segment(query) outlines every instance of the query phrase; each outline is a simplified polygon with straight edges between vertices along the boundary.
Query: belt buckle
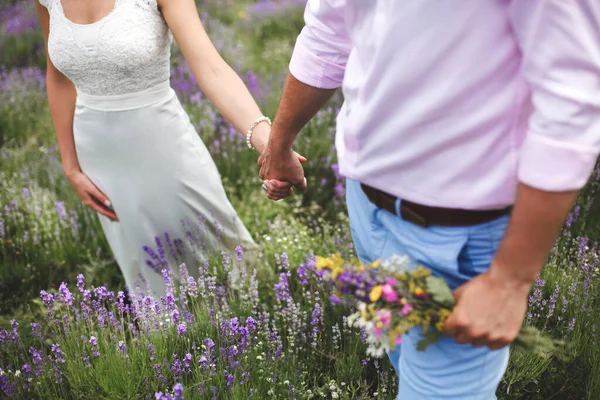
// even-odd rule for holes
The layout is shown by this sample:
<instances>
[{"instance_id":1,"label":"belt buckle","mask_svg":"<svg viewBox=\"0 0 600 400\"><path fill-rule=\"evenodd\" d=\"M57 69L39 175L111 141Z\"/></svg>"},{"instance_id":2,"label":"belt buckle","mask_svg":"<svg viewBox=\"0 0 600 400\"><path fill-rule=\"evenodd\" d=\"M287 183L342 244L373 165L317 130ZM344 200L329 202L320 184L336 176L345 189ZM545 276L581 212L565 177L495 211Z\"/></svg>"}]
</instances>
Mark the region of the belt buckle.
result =
<instances>
[{"instance_id":1,"label":"belt buckle","mask_svg":"<svg viewBox=\"0 0 600 400\"><path fill-rule=\"evenodd\" d=\"M419 226L423 228L428 228L429 224L426 218L421 215L408 207L401 201L400 208L400 216L405 220Z\"/></svg>"}]
</instances>

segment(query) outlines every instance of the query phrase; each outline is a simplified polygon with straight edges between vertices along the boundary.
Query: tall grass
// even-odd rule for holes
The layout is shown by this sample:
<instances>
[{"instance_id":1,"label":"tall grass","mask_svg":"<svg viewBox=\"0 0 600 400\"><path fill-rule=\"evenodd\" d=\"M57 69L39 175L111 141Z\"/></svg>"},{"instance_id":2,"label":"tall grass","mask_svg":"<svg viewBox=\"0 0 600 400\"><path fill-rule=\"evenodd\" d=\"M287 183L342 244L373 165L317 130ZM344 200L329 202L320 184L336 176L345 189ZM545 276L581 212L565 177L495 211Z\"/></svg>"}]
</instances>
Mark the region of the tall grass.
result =
<instances>
[{"instance_id":1,"label":"tall grass","mask_svg":"<svg viewBox=\"0 0 600 400\"><path fill-rule=\"evenodd\" d=\"M228 269L239 261L236 254L216 254L205 264L186 266L200 271L200 279L172 287L172 299L159 300L158 309L142 295L130 301L118 295L124 285L95 215L83 206L63 176L44 91L44 56L39 30L31 28L32 2L13 1L0 13L0 97L0 330L0 395L21 398L177 398L317 398L394 398L396 379L388 361L365 358L361 334L343 325L348 311L329 304L329 289L314 270L312 256L341 252L349 259L354 255L344 203L344 179L338 174L333 140L336 115L342 99L336 96L302 132L295 149L307 157L308 193L277 203L267 201L260 188L255 155L246 148L243 140L203 96L179 52L174 47L172 84L215 160L232 203L261 247L261 256L252 264L243 263L245 285L238 291L228 285ZM599 282L600 199L597 173L583 192L531 294L526 322L570 343L574 358L568 362L514 353L497 395L502 399L600 399ZM302 11L297 1L223 2L210 0L199 6L205 27L221 53L240 74L267 115L274 115L294 41L302 25ZM267 267L274 275L259 281L253 270Z\"/></svg>"}]
</instances>

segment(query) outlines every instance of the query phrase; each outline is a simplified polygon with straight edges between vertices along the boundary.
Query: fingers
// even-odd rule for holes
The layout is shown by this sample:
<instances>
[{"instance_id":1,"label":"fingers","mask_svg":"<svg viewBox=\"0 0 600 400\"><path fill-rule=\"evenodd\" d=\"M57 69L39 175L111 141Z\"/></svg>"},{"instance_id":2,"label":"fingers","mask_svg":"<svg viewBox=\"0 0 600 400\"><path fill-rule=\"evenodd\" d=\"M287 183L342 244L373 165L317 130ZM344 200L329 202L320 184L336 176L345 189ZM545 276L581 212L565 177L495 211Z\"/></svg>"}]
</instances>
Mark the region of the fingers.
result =
<instances>
[{"instance_id":1,"label":"fingers","mask_svg":"<svg viewBox=\"0 0 600 400\"><path fill-rule=\"evenodd\" d=\"M86 187L86 192L97 200L103 205L107 208L112 208L112 204L106 195L100 191L97 187L90 182L90 186Z\"/></svg>"},{"instance_id":2,"label":"fingers","mask_svg":"<svg viewBox=\"0 0 600 400\"><path fill-rule=\"evenodd\" d=\"M89 206L96 211L114 221L118 221L118 218L112 207L112 204L106 195L103 193L90 181L90 185L86 187L86 191L89 196L90 197L88 206ZM88 202L84 201L87 205Z\"/></svg>"},{"instance_id":3,"label":"fingers","mask_svg":"<svg viewBox=\"0 0 600 400\"><path fill-rule=\"evenodd\" d=\"M307 190L307 181L305 176L299 183L297 183L294 185L299 191L304 192Z\"/></svg>"},{"instance_id":4,"label":"fingers","mask_svg":"<svg viewBox=\"0 0 600 400\"><path fill-rule=\"evenodd\" d=\"M84 200L84 203L98 213L105 216L110 219L114 221L118 221L118 218L114 212L105 207L104 207L96 201L90 196L88 199Z\"/></svg>"},{"instance_id":5,"label":"fingers","mask_svg":"<svg viewBox=\"0 0 600 400\"><path fill-rule=\"evenodd\" d=\"M294 154L298 159L300 163L304 163L308 160L303 156L301 155L296 152L294 152Z\"/></svg>"},{"instance_id":6,"label":"fingers","mask_svg":"<svg viewBox=\"0 0 600 400\"><path fill-rule=\"evenodd\" d=\"M475 347L482 347L486 346L492 350L497 350L505 347L514 341L518 333L510 334L506 333L506 329L501 326L497 326L484 329L473 327L469 320L460 313L455 311L448 319L444 325L443 333L448 336L453 337L458 344L470 344Z\"/></svg>"},{"instance_id":7,"label":"fingers","mask_svg":"<svg viewBox=\"0 0 600 400\"><path fill-rule=\"evenodd\" d=\"M266 192L269 199L277 201L289 197L293 192L292 185L288 182L280 181L275 179L273 180L268 180L264 182L263 187Z\"/></svg>"}]
</instances>

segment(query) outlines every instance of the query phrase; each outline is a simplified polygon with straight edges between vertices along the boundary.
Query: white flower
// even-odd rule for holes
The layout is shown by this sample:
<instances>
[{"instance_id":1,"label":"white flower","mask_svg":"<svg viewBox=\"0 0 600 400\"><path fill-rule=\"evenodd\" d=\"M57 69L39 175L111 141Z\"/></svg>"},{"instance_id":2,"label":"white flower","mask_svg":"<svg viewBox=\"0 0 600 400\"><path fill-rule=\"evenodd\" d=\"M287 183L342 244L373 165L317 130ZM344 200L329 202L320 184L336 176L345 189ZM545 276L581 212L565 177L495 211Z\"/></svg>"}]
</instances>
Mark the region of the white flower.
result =
<instances>
[{"instance_id":1,"label":"white flower","mask_svg":"<svg viewBox=\"0 0 600 400\"><path fill-rule=\"evenodd\" d=\"M263 358L261 355L259 355L255 358L260 361L264 359Z\"/></svg>"},{"instance_id":2,"label":"white flower","mask_svg":"<svg viewBox=\"0 0 600 400\"><path fill-rule=\"evenodd\" d=\"M15 373L15 377L16 375L17 377L21 375L21 371L19 370L18 369Z\"/></svg>"},{"instance_id":3,"label":"white flower","mask_svg":"<svg viewBox=\"0 0 600 400\"><path fill-rule=\"evenodd\" d=\"M290 381L288 380L286 380L282 383L287 386L288 385L290 384Z\"/></svg>"},{"instance_id":4,"label":"white flower","mask_svg":"<svg viewBox=\"0 0 600 400\"><path fill-rule=\"evenodd\" d=\"M272 396L274 393L273 389L270 389L267 394L270 396Z\"/></svg>"},{"instance_id":5,"label":"white flower","mask_svg":"<svg viewBox=\"0 0 600 400\"><path fill-rule=\"evenodd\" d=\"M339 396L337 392L332 392L331 395L332 398L335 399L339 398Z\"/></svg>"}]
</instances>

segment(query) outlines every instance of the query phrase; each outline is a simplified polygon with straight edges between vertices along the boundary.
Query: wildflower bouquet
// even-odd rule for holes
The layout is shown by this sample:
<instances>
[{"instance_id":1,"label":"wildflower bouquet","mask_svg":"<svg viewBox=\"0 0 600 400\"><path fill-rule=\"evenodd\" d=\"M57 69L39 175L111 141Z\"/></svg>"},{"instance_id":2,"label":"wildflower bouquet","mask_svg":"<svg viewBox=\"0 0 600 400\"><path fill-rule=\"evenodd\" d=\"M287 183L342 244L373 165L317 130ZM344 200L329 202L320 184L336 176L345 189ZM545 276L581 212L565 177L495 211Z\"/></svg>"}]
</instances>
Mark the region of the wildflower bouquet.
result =
<instances>
[{"instance_id":1,"label":"wildflower bouquet","mask_svg":"<svg viewBox=\"0 0 600 400\"><path fill-rule=\"evenodd\" d=\"M375 357L380 357L400 344L402 335L414 328L421 327L424 333L423 338L418 345L418 350L425 351L429 345L437 343L441 337L444 323L452 313L455 303L452 292L446 281L433 275L431 271L421 266L409 270L407 257L394 256L384 263L380 261L370 264L348 263L338 254L329 258L317 257L316 268L322 272L325 278L333 283L336 293L329 298L333 304L346 304L356 307L357 311L348 318L348 324L363 329L368 345L367 353ZM558 353L561 342L540 335L535 328L528 326L522 328L513 344L516 348L545 356Z\"/></svg>"}]
</instances>

